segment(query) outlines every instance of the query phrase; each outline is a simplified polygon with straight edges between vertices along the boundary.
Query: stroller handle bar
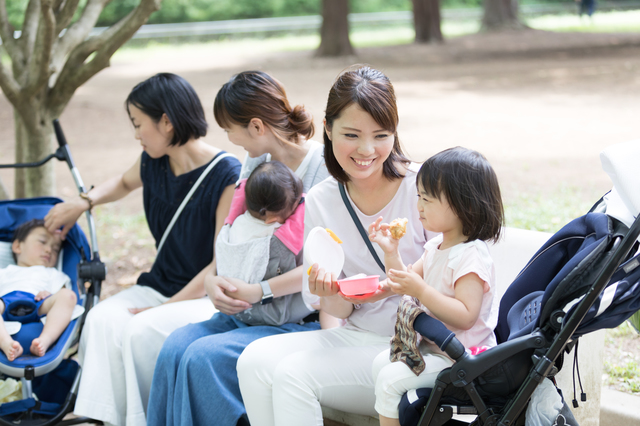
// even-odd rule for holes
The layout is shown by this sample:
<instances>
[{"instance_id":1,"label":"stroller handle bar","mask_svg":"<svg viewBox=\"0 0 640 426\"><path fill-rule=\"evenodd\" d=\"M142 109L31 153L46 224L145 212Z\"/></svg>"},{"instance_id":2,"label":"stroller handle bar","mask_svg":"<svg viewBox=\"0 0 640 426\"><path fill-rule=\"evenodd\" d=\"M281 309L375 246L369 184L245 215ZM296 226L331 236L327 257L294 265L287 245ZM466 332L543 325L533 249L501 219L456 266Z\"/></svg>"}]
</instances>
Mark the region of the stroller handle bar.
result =
<instances>
[{"instance_id":1,"label":"stroller handle bar","mask_svg":"<svg viewBox=\"0 0 640 426\"><path fill-rule=\"evenodd\" d=\"M65 137L58 119L53 119L53 125L57 141L59 146L56 151L39 161L30 163L0 164L0 169L5 168L29 168L41 166L54 158L60 161L65 161L70 170L77 188L80 193L86 192L86 188L78 170L74 162ZM96 232L95 222L90 211L86 211L86 217L89 228L90 242L92 253L91 259L99 261L99 253Z\"/></svg>"},{"instance_id":2,"label":"stroller handle bar","mask_svg":"<svg viewBox=\"0 0 640 426\"><path fill-rule=\"evenodd\" d=\"M62 159L56 157L61 161L65 161L70 169L73 178L80 193L88 192L86 188L79 172L74 162L65 137L58 119L54 119L53 122L54 129L59 147L55 153L61 153ZM89 228L89 232L91 241L91 248L93 252L91 258L95 260L99 260L99 253L96 232L95 222L90 210L86 210L86 217Z\"/></svg>"}]
</instances>

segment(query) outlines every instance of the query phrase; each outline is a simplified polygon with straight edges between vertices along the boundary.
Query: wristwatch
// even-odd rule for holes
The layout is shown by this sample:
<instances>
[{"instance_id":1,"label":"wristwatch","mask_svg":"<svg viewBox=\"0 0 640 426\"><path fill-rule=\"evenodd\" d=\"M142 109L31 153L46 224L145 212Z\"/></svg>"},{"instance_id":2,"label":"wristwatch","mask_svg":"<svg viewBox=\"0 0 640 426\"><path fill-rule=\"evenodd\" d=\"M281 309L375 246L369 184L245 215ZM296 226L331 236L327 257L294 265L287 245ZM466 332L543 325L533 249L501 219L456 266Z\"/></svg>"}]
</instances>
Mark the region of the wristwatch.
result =
<instances>
[{"instance_id":1,"label":"wristwatch","mask_svg":"<svg viewBox=\"0 0 640 426\"><path fill-rule=\"evenodd\" d=\"M260 285L262 289L263 293L262 299L261 300L261 304L264 305L272 302L273 300L273 294L271 290L270 286L267 280L265 280L260 282Z\"/></svg>"}]
</instances>

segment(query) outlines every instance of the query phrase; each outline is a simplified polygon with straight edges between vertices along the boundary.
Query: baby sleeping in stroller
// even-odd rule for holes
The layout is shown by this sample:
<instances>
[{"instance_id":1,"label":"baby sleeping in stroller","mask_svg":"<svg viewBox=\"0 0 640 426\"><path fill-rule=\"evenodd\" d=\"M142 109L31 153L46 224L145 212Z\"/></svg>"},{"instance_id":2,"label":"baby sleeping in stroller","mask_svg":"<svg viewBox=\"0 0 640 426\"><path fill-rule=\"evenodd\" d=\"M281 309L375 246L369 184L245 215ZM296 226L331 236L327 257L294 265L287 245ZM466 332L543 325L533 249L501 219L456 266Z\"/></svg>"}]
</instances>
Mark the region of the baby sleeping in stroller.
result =
<instances>
[{"instance_id":1,"label":"baby sleeping in stroller","mask_svg":"<svg viewBox=\"0 0 640 426\"><path fill-rule=\"evenodd\" d=\"M0 321L0 348L11 362L21 355L24 350L21 344L12 338L5 325L5 321L18 321L22 323L35 322L47 314L47 319L41 334L32 341L29 349L32 355L41 357L60 336L69 324L77 300L75 293L66 287L70 282L69 277L55 268L60 250L61 242L59 237L47 231L42 219L34 219L20 225L15 232L11 247L16 265L10 265L0 270L0 313L3 317Z\"/></svg>"}]
</instances>

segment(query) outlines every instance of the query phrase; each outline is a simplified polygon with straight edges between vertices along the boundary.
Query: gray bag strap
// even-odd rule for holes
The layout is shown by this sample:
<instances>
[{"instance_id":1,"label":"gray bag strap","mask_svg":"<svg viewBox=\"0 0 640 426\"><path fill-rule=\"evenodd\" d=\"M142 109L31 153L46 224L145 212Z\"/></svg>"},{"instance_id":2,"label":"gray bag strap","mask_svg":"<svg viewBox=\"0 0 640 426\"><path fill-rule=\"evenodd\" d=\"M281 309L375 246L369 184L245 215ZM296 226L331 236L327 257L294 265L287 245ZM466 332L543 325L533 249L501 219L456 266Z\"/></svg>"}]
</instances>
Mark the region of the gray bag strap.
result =
<instances>
[{"instance_id":1,"label":"gray bag strap","mask_svg":"<svg viewBox=\"0 0 640 426\"><path fill-rule=\"evenodd\" d=\"M156 258L160 252L171 230L184 208L192 196L195 191L200 185L203 180L209 173L223 158L230 157L234 157L233 155L228 153L219 154L208 166L201 174L197 180L193 185L183 200L166 229L158 246Z\"/></svg>"}]
</instances>

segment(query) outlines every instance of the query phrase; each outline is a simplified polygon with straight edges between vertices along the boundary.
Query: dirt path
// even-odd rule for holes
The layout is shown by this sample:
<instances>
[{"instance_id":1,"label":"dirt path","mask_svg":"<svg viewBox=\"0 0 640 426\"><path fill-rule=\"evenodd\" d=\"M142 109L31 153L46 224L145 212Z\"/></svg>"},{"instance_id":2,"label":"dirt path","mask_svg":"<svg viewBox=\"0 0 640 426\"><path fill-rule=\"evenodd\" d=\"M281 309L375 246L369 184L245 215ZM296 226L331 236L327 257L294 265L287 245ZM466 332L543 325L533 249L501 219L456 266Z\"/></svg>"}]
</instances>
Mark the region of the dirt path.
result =
<instances>
[{"instance_id":1,"label":"dirt path","mask_svg":"<svg viewBox=\"0 0 640 426\"><path fill-rule=\"evenodd\" d=\"M130 51L114 58L112 65L80 88L60 119L85 183L96 184L130 166L141 152L123 107L123 102L131 88L138 82L157 72L169 71L181 74L193 84L201 96L211 127L206 141L242 157L244 152L229 143L212 118L212 103L217 89L234 73L247 69L260 69L270 72L283 82L293 103L303 103L314 114L316 125L320 128L327 91L338 72L354 63L367 63L384 71L394 83L400 111L400 137L410 156L418 162L447 147L461 145L481 151L488 157L498 172L506 202L522 194L553 197L563 187L591 201L610 187L609 179L600 168L598 154L607 145L636 138L640 136L640 34L586 34L552 33L532 30L524 32L474 35L450 40L444 45L413 45L360 49L356 58L315 59L309 51L271 53L259 48L237 48L235 44L182 46L178 48ZM13 157L13 131L12 110L4 97L0 97L0 160L9 163ZM141 192L137 191L113 206L108 213L142 213ZM58 195L64 198L75 196L75 187L66 167L60 163L57 167ZM106 247L103 256L115 260L117 255L134 256L137 245L130 243L125 253L120 246ZM12 172L2 171L0 176L8 188L13 188ZM140 256L134 269L145 266L145 254Z\"/></svg>"}]
</instances>

